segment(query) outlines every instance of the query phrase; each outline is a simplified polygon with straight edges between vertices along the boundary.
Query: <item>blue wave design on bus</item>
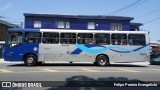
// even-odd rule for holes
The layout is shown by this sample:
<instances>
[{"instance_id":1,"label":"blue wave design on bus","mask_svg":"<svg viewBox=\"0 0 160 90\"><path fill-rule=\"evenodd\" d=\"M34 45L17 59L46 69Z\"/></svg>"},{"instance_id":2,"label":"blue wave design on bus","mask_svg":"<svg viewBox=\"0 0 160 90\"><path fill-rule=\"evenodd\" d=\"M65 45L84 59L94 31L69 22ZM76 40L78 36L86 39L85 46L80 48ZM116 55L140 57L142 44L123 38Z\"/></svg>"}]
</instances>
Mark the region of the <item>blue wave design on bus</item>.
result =
<instances>
[{"instance_id":1,"label":"blue wave design on bus","mask_svg":"<svg viewBox=\"0 0 160 90\"><path fill-rule=\"evenodd\" d=\"M106 47L101 45L95 44L87 44L83 45L79 44L76 44L77 49L70 53L71 54L79 54L83 51L88 52L86 53L96 54L109 50L111 50L115 52L122 53L128 53L140 51L143 47L144 48L150 44L147 44L143 46L133 50L131 50L124 48L116 46L108 46ZM100 49L90 49L93 47L103 47ZM115 49L119 49L120 50L115 50Z\"/></svg>"}]
</instances>

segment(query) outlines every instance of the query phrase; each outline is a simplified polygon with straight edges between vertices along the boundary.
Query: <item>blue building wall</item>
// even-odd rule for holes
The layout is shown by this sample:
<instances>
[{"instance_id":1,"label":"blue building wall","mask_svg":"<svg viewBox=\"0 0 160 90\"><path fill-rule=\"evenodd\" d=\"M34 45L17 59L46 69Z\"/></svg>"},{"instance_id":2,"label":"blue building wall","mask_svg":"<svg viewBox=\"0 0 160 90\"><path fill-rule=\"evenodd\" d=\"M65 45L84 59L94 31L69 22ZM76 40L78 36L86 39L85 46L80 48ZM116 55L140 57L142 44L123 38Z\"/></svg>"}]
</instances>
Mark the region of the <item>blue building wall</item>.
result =
<instances>
[{"instance_id":1,"label":"blue building wall","mask_svg":"<svg viewBox=\"0 0 160 90\"><path fill-rule=\"evenodd\" d=\"M126 30L127 31L131 30L131 27L132 27L132 31L133 30L136 28L137 31L137 27L139 31L139 26L132 26L131 25L130 22L132 20L119 20L103 19L86 19L72 18L56 17L48 17L42 16L44 17L40 16L42 17L36 16L25 16L25 28L34 28L34 21L41 21L42 25L41 28L44 29L59 29L57 28L58 24L57 26L57 21L69 21L70 23L70 28L68 29L79 30L84 30L88 29L88 22L94 22L95 24L95 30L111 30L111 24L114 23L120 23L122 26L122 30Z\"/></svg>"}]
</instances>

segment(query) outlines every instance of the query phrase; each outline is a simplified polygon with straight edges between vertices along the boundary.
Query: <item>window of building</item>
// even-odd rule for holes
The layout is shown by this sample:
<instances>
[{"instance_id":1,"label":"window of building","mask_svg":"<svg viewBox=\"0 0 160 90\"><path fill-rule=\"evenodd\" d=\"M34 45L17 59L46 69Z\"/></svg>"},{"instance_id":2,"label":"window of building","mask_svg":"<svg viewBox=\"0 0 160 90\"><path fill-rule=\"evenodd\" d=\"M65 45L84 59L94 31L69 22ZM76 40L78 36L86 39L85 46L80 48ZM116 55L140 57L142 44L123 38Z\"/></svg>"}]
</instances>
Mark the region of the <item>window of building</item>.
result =
<instances>
[{"instance_id":1,"label":"window of building","mask_svg":"<svg viewBox=\"0 0 160 90\"><path fill-rule=\"evenodd\" d=\"M58 21L58 28L70 28L70 23L67 21Z\"/></svg>"},{"instance_id":2,"label":"window of building","mask_svg":"<svg viewBox=\"0 0 160 90\"><path fill-rule=\"evenodd\" d=\"M122 30L122 24L118 23L112 23L111 26L111 30Z\"/></svg>"},{"instance_id":3,"label":"window of building","mask_svg":"<svg viewBox=\"0 0 160 90\"><path fill-rule=\"evenodd\" d=\"M127 45L127 34L113 34L111 36L113 46L114 45Z\"/></svg>"},{"instance_id":4,"label":"window of building","mask_svg":"<svg viewBox=\"0 0 160 90\"><path fill-rule=\"evenodd\" d=\"M25 42L28 43L41 43L41 33L39 32L26 32L25 35Z\"/></svg>"},{"instance_id":5,"label":"window of building","mask_svg":"<svg viewBox=\"0 0 160 90\"><path fill-rule=\"evenodd\" d=\"M41 28L41 21L34 21L34 28Z\"/></svg>"},{"instance_id":6,"label":"window of building","mask_svg":"<svg viewBox=\"0 0 160 90\"><path fill-rule=\"evenodd\" d=\"M95 23L93 22L88 22L88 29L95 29Z\"/></svg>"},{"instance_id":7,"label":"window of building","mask_svg":"<svg viewBox=\"0 0 160 90\"><path fill-rule=\"evenodd\" d=\"M58 44L59 42L59 33L55 33L45 32L43 34L43 43L50 44Z\"/></svg>"},{"instance_id":8,"label":"window of building","mask_svg":"<svg viewBox=\"0 0 160 90\"><path fill-rule=\"evenodd\" d=\"M91 33L78 33L77 41L78 39L77 43L78 41L78 44L93 44L93 34Z\"/></svg>"},{"instance_id":9,"label":"window of building","mask_svg":"<svg viewBox=\"0 0 160 90\"><path fill-rule=\"evenodd\" d=\"M128 37L128 41L129 45L145 45L146 44L145 35L143 34L129 34Z\"/></svg>"},{"instance_id":10,"label":"window of building","mask_svg":"<svg viewBox=\"0 0 160 90\"><path fill-rule=\"evenodd\" d=\"M95 35L95 42L96 44L100 44L109 45L110 43L110 34L98 33L96 34Z\"/></svg>"},{"instance_id":11,"label":"window of building","mask_svg":"<svg viewBox=\"0 0 160 90\"><path fill-rule=\"evenodd\" d=\"M60 40L61 44L76 44L76 33L61 33L61 37Z\"/></svg>"}]
</instances>

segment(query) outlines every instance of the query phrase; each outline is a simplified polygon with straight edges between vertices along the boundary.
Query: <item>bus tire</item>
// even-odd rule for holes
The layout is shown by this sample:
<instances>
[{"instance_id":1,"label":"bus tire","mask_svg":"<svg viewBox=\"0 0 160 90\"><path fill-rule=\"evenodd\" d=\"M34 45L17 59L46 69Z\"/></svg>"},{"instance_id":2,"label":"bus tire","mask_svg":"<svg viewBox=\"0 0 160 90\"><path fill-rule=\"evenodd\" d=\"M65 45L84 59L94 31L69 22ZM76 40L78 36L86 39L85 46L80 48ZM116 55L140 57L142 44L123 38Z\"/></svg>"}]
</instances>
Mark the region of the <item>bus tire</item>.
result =
<instances>
[{"instance_id":1,"label":"bus tire","mask_svg":"<svg viewBox=\"0 0 160 90\"><path fill-rule=\"evenodd\" d=\"M97 55L96 61L96 65L99 66L108 66L110 64L109 61L108 57L104 55L99 55L98 57Z\"/></svg>"},{"instance_id":2,"label":"bus tire","mask_svg":"<svg viewBox=\"0 0 160 90\"><path fill-rule=\"evenodd\" d=\"M35 66L37 63L37 59L35 55L30 54L26 56L25 55L24 61L26 66Z\"/></svg>"}]
</instances>

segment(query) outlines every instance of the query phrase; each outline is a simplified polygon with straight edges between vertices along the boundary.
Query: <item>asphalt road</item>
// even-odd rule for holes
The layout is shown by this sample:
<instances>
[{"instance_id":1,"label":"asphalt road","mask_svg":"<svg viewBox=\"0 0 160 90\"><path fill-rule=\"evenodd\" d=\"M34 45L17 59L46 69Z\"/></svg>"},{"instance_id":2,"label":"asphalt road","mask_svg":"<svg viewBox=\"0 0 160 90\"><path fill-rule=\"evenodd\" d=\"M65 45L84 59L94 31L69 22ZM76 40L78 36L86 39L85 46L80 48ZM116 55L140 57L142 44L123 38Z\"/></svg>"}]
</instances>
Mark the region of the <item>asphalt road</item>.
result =
<instances>
[{"instance_id":1,"label":"asphalt road","mask_svg":"<svg viewBox=\"0 0 160 90\"><path fill-rule=\"evenodd\" d=\"M82 64L77 63L75 64L66 64L62 63L52 64L45 64L38 66L31 67L27 67L22 63L0 63L0 81L160 81L160 65L152 65L142 64L130 64L132 63L126 64L111 64L111 66L105 67L98 67L94 65L89 63L85 64L84 63Z\"/></svg>"},{"instance_id":2,"label":"asphalt road","mask_svg":"<svg viewBox=\"0 0 160 90\"><path fill-rule=\"evenodd\" d=\"M8 80L17 81L57 81L76 80L78 79L83 81L88 80L93 80L116 81L114 80L122 81L131 80L150 81L160 81L160 66L158 65L145 65L127 64L112 64L111 66L107 67L99 67L95 66L92 64L51 64L45 64L40 66L30 67L26 67L24 64L20 63L1 63L0 66L0 80L3 81L10 81Z\"/></svg>"}]
</instances>

